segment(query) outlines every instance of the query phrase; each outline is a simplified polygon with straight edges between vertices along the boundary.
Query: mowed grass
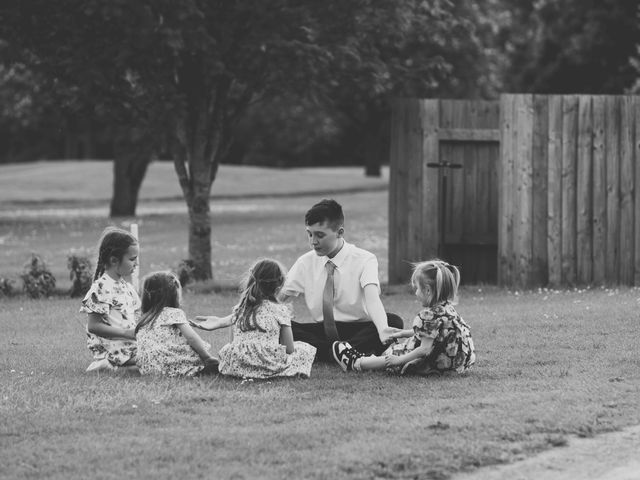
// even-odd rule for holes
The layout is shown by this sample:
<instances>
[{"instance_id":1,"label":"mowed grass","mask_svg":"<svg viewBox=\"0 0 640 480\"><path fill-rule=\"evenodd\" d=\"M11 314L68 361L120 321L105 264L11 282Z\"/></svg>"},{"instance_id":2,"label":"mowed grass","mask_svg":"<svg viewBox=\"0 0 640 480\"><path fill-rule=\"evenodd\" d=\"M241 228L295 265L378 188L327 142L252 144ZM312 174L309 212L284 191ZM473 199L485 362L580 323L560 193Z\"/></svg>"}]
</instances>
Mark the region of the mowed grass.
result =
<instances>
[{"instance_id":1,"label":"mowed grass","mask_svg":"<svg viewBox=\"0 0 640 480\"><path fill-rule=\"evenodd\" d=\"M405 379L384 373L345 374L335 365L316 364L309 380L244 381L217 376L197 379L146 378L84 373L90 357L85 345L84 316L78 312L80 301L63 296L68 286L66 256L70 253L94 254L96 241L104 226L115 223L126 228L134 220L140 225L142 272L173 267L186 256L187 216L179 211L180 202L163 193L175 176L148 177L147 188L157 188L157 197L143 196L141 206L149 208L137 218L114 222L90 209L108 201L110 189L99 195L81 182L75 186L64 176L84 167L63 162L44 176L40 165L0 167L0 276L16 277L31 251L42 254L58 278L60 296L35 302L21 295L0 300L0 478L338 478L446 478L456 472L494 463L510 462L548 448L562 447L570 435L588 436L640 423L640 358L638 354L640 289L514 292L489 286L467 286L461 291L459 311L471 326L479 360L469 375ZM261 198L213 198L212 203L214 285L231 288L257 255L275 257L288 265L307 248L302 222L305 210L324 194L311 188L318 183L327 188L325 175L307 177L307 172L236 169L237 179L224 186L239 196L250 183ZM332 195L346 207L348 240L377 253L383 282L387 271L387 192L379 190L356 193L339 192ZM229 312L237 298L232 288L216 289L217 293L197 294L199 287L187 290L183 303L188 315ZM384 306L410 320L419 307L405 286L384 286ZM23 204L6 197L5 185L22 182L36 194ZM216 351L228 340L227 332L202 333ZM345 169L330 175L357 184L362 171ZM306 185L299 178L314 179L289 198L273 192ZM23 173L9 182L3 174L14 167ZM87 170L109 184L108 170ZM307 315L302 305L295 304L298 317ZM76 197L65 197L73 187Z\"/></svg>"},{"instance_id":2,"label":"mowed grass","mask_svg":"<svg viewBox=\"0 0 640 480\"><path fill-rule=\"evenodd\" d=\"M108 203L112 194L113 163L109 161L88 161L47 161L31 163L0 165L0 202L3 206L40 203L53 204L79 202L85 204ZM245 166L221 165L212 188L212 198L224 198L246 196L265 196L319 193L349 189L379 189L387 184L389 176L388 168L383 167L381 177L365 177L363 167L282 169ZM182 199L182 193L171 161L154 161L149 166L140 190L140 198L142 202L157 200Z\"/></svg>"},{"instance_id":3,"label":"mowed grass","mask_svg":"<svg viewBox=\"0 0 640 480\"><path fill-rule=\"evenodd\" d=\"M57 279L60 292L70 289L67 257L72 254L94 257L100 233L109 224L128 229L133 221L138 223L141 243L141 273L162 269L176 269L181 260L188 258L188 217L172 165L168 162L156 162L152 164L142 186L137 218L108 219L108 210L112 177L110 162L45 162L33 164L0 166L0 276L14 280L17 288L21 288L20 273L33 252L41 255ZM213 189L214 196L211 201L212 233L212 259L215 285L225 287L236 285L244 270L259 256L269 256L291 265L296 257L308 250L304 228L304 213L314 203L324 197L336 198L345 208L348 240L378 254L383 281L387 273L387 191L388 171L384 169L382 178L365 178L362 168L276 170L253 167L238 167L222 165ZM220 191L223 198L215 197Z\"/></svg>"},{"instance_id":4,"label":"mowed grass","mask_svg":"<svg viewBox=\"0 0 640 480\"><path fill-rule=\"evenodd\" d=\"M4 301L0 313L1 344L0 353L0 464L3 478L307 478L442 478L483 465L514 461L545 449L564 446L569 435L587 436L639 423L640 363L636 348L640 332L637 311L640 293L637 289L514 293L490 287L465 287L458 309L471 326L478 353L478 364L465 376L401 378L386 373L344 374L336 365L316 364L309 380L242 381L219 376L197 379L145 378L83 372L90 359L84 344L83 320L76 301L62 298L30 302L23 297ZM237 297L231 292L206 295L187 294L183 305L188 314L228 312ZM388 289L383 298L386 307L409 320L419 307L403 287ZM227 332L203 333L217 351L227 339Z\"/></svg>"}]
</instances>

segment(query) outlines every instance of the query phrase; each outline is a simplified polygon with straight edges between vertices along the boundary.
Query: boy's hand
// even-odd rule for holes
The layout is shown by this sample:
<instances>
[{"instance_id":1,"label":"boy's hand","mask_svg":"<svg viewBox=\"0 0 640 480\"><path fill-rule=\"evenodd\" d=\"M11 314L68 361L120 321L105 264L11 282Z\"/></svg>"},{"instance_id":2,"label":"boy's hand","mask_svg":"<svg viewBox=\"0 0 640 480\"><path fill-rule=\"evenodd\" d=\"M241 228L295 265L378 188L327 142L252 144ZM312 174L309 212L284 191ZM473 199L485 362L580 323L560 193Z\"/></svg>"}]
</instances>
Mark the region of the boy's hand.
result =
<instances>
[{"instance_id":1,"label":"boy's hand","mask_svg":"<svg viewBox=\"0 0 640 480\"><path fill-rule=\"evenodd\" d=\"M388 345L395 342L398 337L396 335L404 330L393 327L385 327L380 333L379 331L379 336L380 340L383 345Z\"/></svg>"}]
</instances>

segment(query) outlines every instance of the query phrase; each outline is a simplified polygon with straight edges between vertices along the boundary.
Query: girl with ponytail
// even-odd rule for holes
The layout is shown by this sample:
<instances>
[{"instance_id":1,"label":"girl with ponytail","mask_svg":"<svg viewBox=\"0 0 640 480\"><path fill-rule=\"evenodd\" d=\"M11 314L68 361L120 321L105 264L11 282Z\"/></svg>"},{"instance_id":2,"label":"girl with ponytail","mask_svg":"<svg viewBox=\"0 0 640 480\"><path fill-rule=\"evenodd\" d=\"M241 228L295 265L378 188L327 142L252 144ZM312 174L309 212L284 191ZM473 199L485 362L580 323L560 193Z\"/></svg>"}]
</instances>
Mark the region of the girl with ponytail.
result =
<instances>
[{"instance_id":1,"label":"girl with ponytail","mask_svg":"<svg viewBox=\"0 0 640 480\"><path fill-rule=\"evenodd\" d=\"M125 230L109 226L103 233L99 242L98 257L93 283L83 300L80 311L88 314L87 333L87 345L93 356L93 361L86 371L112 371L126 367L135 368L136 345L135 336L136 317L140 306L140 300L134 286L128 281L138 264L138 244L136 238Z\"/></svg>"},{"instance_id":2,"label":"girl with ponytail","mask_svg":"<svg viewBox=\"0 0 640 480\"><path fill-rule=\"evenodd\" d=\"M411 283L417 298L423 307L413 320L412 328L391 334L393 339L408 338L403 343L390 346L381 356L365 356L346 342L334 342L333 347L334 358L344 371L389 370L402 374L412 373L425 375L447 371L464 372L475 363L475 350L469 327L455 309L460 278L459 268L441 260L435 259L414 264Z\"/></svg>"},{"instance_id":3,"label":"girl with ponytail","mask_svg":"<svg viewBox=\"0 0 640 480\"><path fill-rule=\"evenodd\" d=\"M248 271L240 289L240 299L230 315L225 317L209 316L199 316L191 323L195 327L210 331L229 326L233 326L233 340L221 348L219 355L219 370L221 374L244 378L300 377L309 377L311 368L316 352L316 348L306 343L293 340L291 328L292 313L288 306L278 302L277 295L284 283L286 272L281 264L272 259L260 259Z\"/></svg>"}]
</instances>

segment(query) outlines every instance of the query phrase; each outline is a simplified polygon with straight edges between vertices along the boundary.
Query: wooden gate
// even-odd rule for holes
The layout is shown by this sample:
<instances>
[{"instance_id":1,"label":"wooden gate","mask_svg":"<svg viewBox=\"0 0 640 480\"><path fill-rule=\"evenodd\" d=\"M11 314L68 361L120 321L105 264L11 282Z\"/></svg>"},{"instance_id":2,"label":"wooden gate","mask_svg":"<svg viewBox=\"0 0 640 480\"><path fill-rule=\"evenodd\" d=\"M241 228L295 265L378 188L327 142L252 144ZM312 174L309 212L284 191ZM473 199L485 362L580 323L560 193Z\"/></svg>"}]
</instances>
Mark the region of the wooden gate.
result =
<instances>
[{"instance_id":1,"label":"wooden gate","mask_svg":"<svg viewBox=\"0 0 640 480\"><path fill-rule=\"evenodd\" d=\"M464 283L496 283L498 258L498 187L497 168L499 157L499 102L454 100L399 100L394 107L392 125L390 209L389 216L389 282L405 282L409 275L411 262L438 257L460 266Z\"/></svg>"}]
</instances>

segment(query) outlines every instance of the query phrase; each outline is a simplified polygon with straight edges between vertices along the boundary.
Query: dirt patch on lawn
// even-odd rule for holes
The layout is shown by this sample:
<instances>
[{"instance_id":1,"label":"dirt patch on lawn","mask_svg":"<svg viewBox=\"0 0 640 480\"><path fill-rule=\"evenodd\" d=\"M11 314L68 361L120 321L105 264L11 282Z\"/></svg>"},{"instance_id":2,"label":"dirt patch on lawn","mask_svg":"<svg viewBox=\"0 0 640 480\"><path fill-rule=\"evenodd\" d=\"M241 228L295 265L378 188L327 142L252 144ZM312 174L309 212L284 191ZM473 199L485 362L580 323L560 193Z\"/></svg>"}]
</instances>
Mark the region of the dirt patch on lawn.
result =
<instances>
[{"instance_id":1,"label":"dirt patch on lawn","mask_svg":"<svg viewBox=\"0 0 640 480\"><path fill-rule=\"evenodd\" d=\"M603 434L590 438L571 438L566 446L553 449L536 456L512 464L479 468L473 472L456 475L451 480L609 480L640 480L640 425L620 431Z\"/></svg>"}]
</instances>

